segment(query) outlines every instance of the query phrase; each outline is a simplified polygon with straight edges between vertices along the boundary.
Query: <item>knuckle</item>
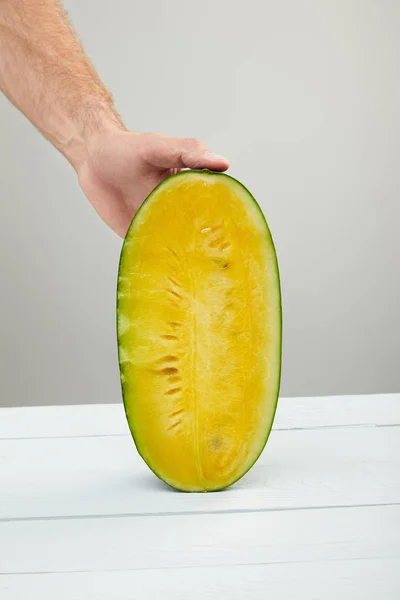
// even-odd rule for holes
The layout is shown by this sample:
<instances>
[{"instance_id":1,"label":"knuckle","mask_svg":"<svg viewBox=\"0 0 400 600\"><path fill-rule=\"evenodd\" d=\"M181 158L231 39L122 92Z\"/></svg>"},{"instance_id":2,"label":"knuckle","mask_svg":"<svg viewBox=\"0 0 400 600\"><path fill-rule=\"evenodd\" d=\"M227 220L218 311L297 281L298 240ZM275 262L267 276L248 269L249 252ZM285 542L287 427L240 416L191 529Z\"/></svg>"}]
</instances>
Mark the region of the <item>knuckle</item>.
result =
<instances>
[{"instance_id":1,"label":"knuckle","mask_svg":"<svg viewBox=\"0 0 400 600\"><path fill-rule=\"evenodd\" d=\"M201 141L196 138L186 138L185 143L186 141L187 146L192 150L199 150L203 148L205 146L204 145Z\"/></svg>"}]
</instances>

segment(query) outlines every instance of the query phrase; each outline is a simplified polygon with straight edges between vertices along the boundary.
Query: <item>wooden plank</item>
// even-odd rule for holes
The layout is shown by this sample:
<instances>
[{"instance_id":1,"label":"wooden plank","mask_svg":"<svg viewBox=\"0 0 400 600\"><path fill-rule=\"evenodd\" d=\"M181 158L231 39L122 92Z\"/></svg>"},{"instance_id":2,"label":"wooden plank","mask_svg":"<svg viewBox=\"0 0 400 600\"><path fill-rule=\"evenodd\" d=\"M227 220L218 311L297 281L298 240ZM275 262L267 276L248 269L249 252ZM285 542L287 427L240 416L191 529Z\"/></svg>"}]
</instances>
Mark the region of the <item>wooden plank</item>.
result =
<instances>
[{"instance_id":1,"label":"wooden plank","mask_svg":"<svg viewBox=\"0 0 400 600\"><path fill-rule=\"evenodd\" d=\"M105 405L59 406L4 408L0 409L0 439L27 438L111 435L129 435L122 403ZM382 394L378 395L343 396L300 398L282 398L279 402L274 426L275 430L298 428L334 427L359 425L368 426L375 426L400 424L400 394Z\"/></svg>"},{"instance_id":2,"label":"wooden plank","mask_svg":"<svg viewBox=\"0 0 400 600\"><path fill-rule=\"evenodd\" d=\"M0 523L0 573L43 573L76 571L127 570L228 566L259 564L366 559L371 558L400 558L399 506L310 510L259 513L182 515L166 516L19 521Z\"/></svg>"},{"instance_id":3,"label":"wooden plank","mask_svg":"<svg viewBox=\"0 0 400 600\"><path fill-rule=\"evenodd\" d=\"M301 429L333 427L371 426L394 425L400 425L400 394L378 394L374 395L332 396L329 397L291 398L280 402L276 417L276 423L277 429Z\"/></svg>"},{"instance_id":4,"label":"wooden plank","mask_svg":"<svg viewBox=\"0 0 400 600\"><path fill-rule=\"evenodd\" d=\"M69 406L12 407L0 409L0 439L46 438L80 436L123 435L129 435L129 430L126 421L123 405L119 404L109 404Z\"/></svg>"},{"instance_id":5,"label":"wooden plank","mask_svg":"<svg viewBox=\"0 0 400 600\"><path fill-rule=\"evenodd\" d=\"M250 472L234 486L220 493L202 494L181 494L170 489L154 476L138 455L130 437L108 437L59 439L7 440L0 442L0 519L89 515L152 514L181 512L282 509L304 507L381 504L400 502L400 437L398 428L354 428L273 432L264 453Z\"/></svg>"},{"instance_id":6,"label":"wooden plank","mask_svg":"<svg viewBox=\"0 0 400 600\"><path fill-rule=\"evenodd\" d=\"M292 600L296 598L334 600L397 600L400 596L400 559L365 559L359 560L310 563L305 562L279 564L177 569L105 572L43 574L27 575L8 575L0 577L0 597L4 600L18 600L30 598L45 600L137 600L159 600L161 596L168 599L183 600L263 600L270 597L274 600Z\"/></svg>"}]
</instances>

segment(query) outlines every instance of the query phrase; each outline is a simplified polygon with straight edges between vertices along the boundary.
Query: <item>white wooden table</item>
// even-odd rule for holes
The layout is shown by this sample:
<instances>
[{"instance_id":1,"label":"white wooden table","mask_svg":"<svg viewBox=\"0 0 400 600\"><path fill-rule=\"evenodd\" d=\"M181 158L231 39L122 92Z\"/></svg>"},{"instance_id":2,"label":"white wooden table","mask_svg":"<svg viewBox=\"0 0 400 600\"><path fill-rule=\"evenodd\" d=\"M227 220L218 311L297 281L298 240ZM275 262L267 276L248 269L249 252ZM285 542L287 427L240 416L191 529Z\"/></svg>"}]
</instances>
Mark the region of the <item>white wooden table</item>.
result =
<instances>
[{"instance_id":1,"label":"white wooden table","mask_svg":"<svg viewBox=\"0 0 400 600\"><path fill-rule=\"evenodd\" d=\"M291 399L281 399L272 433L263 455L246 477L227 491L207 494L184 494L169 489L150 472L138 456L127 427L122 405L0 409L0 600L140 600L168 598L175 600L278 600L283 599L328 600L400 600L400 394L386 395Z\"/></svg>"}]
</instances>

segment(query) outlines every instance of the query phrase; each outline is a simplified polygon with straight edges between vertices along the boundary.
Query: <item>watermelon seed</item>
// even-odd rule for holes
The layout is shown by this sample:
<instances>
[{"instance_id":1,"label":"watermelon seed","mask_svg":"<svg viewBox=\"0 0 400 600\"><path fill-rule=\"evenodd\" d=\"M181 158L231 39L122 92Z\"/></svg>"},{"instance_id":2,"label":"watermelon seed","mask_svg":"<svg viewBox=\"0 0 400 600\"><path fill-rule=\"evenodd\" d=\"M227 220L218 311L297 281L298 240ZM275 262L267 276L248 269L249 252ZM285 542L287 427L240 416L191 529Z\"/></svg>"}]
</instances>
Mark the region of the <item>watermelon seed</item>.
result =
<instances>
[{"instance_id":1,"label":"watermelon seed","mask_svg":"<svg viewBox=\"0 0 400 600\"><path fill-rule=\"evenodd\" d=\"M173 395L178 393L183 389L180 387L170 388L166 393L166 395Z\"/></svg>"}]
</instances>

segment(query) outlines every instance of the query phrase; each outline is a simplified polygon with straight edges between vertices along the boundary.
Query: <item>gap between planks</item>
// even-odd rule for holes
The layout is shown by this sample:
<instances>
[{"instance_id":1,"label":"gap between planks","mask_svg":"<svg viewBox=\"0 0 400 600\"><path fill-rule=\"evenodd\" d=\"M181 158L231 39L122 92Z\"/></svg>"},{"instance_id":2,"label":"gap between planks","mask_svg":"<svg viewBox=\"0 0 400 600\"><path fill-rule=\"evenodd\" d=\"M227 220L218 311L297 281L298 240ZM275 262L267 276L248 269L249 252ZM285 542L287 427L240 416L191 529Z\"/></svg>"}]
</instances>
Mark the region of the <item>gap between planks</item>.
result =
<instances>
[{"instance_id":1,"label":"gap between planks","mask_svg":"<svg viewBox=\"0 0 400 600\"><path fill-rule=\"evenodd\" d=\"M145 513L135 513L101 514L69 515L38 516L30 517L0 517L0 523L25 522L48 521L65 521L107 519L136 518L167 517L198 516L202 515L241 514L283 512L318 511L326 510L351 509L400 506L400 502L389 502L385 503L346 504L334 505L309 506L297 507L279 507L247 509L246 508L240 509L202 510L169 512Z\"/></svg>"},{"instance_id":2,"label":"gap between planks","mask_svg":"<svg viewBox=\"0 0 400 600\"><path fill-rule=\"evenodd\" d=\"M273 428L271 432L290 431L315 431L327 429L349 429L353 428L357 429L380 428L393 428L400 427L400 423L390 424L364 424L349 424L327 425L300 427L279 427ZM68 435L46 436L33 436L15 437L11 438L7 437L0 437L0 441L14 441L37 440L73 439L86 438L100 438L123 437L131 437L131 433L113 433L109 434L86 434Z\"/></svg>"},{"instance_id":3,"label":"gap between planks","mask_svg":"<svg viewBox=\"0 0 400 600\"><path fill-rule=\"evenodd\" d=\"M133 573L139 571L173 571L190 570L225 569L249 567L255 567L281 565L305 564L345 562L364 561L373 561L377 560L386 561L393 561L393 557L371 556L373 557L363 557L320 559L291 560L283 561L247 562L236 563L228 565L225 563L209 565L189 565L175 566L153 567L140 567L133 569L99 569L77 570L60 571L10 572L1 572L0 577L50 575L66 575L79 574L102 573Z\"/></svg>"}]
</instances>

